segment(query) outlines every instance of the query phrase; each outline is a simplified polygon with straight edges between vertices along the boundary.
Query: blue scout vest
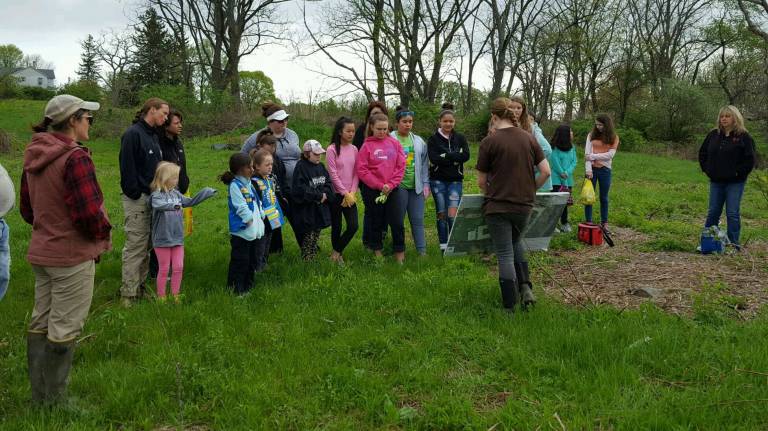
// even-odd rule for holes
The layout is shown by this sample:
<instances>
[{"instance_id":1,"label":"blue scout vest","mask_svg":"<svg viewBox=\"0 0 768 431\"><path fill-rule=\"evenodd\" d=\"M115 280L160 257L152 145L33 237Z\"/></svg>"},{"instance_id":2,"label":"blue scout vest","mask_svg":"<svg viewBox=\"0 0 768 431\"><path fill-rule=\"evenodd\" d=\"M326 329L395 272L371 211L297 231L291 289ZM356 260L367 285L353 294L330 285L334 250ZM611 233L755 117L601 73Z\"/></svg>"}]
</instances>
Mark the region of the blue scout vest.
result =
<instances>
[{"instance_id":1,"label":"blue scout vest","mask_svg":"<svg viewBox=\"0 0 768 431\"><path fill-rule=\"evenodd\" d=\"M230 233L235 233L245 229L248 225L237 214L234 206L232 203L231 196L228 197L229 217L229 227ZM254 195L252 192L251 184L246 185L236 178L234 180L243 196L251 212L254 212Z\"/></svg>"},{"instance_id":2,"label":"blue scout vest","mask_svg":"<svg viewBox=\"0 0 768 431\"><path fill-rule=\"evenodd\" d=\"M282 211L276 196L273 185L271 180L258 177L254 177L253 179L258 186L262 196L261 205L265 216L268 220L272 229L278 229L284 224Z\"/></svg>"}]
</instances>

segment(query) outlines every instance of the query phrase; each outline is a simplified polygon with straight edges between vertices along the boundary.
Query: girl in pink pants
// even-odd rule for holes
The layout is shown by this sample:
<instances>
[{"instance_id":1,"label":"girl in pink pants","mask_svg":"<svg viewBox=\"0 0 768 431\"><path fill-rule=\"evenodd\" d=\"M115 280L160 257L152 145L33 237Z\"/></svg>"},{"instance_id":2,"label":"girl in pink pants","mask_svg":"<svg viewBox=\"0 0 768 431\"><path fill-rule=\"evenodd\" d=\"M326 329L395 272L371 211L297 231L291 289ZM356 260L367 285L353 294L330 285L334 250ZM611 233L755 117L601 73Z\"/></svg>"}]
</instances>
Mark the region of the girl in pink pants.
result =
<instances>
[{"instance_id":1,"label":"girl in pink pants","mask_svg":"<svg viewBox=\"0 0 768 431\"><path fill-rule=\"evenodd\" d=\"M214 195L216 191L209 187L204 188L192 198L185 197L176 189L179 179L180 167L174 163L166 162L160 162L157 167L153 181L150 186L152 192L149 200L152 211L152 243L158 259L159 268L157 276L157 295L159 301L164 302L166 298L166 285L169 268L171 268L171 292L175 302L179 302L180 289L183 272L184 250L183 243L184 239L183 208L196 205Z\"/></svg>"}]
</instances>

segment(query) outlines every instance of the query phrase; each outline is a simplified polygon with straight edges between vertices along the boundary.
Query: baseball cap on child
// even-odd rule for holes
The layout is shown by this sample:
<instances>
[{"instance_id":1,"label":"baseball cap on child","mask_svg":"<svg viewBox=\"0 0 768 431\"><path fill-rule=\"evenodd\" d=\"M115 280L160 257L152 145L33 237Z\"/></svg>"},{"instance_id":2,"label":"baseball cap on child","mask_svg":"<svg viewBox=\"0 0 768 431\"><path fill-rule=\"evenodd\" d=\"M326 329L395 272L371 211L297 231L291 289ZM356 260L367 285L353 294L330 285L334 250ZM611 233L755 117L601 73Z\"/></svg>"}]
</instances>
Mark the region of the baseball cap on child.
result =
<instances>
[{"instance_id":1,"label":"baseball cap on child","mask_svg":"<svg viewBox=\"0 0 768 431\"><path fill-rule=\"evenodd\" d=\"M305 152L309 152L310 151L315 154L322 154L326 152L322 147L320 143L316 140L309 140L307 141L306 141L303 147L303 151Z\"/></svg>"},{"instance_id":2,"label":"baseball cap on child","mask_svg":"<svg viewBox=\"0 0 768 431\"><path fill-rule=\"evenodd\" d=\"M47 104L45 109L44 116L52 120L52 124L58 124L68 120L69 117L75 114L78 110L82 109L90 111L94 111L99 110L100 104L96 102L91 102L85 101L77 97L70 95L59 95L52 98Z\"/></svg>"}]
</instances>

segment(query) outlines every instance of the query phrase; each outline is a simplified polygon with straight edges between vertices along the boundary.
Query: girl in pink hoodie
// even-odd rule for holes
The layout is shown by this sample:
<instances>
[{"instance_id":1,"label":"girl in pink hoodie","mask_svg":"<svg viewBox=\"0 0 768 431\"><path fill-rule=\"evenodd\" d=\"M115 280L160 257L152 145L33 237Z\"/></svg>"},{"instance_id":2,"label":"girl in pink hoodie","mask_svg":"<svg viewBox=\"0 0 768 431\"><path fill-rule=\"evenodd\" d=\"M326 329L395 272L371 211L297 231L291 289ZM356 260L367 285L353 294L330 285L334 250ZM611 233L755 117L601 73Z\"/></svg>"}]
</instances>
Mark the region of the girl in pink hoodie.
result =
<instances>
[{"instance_id":1,"label":"girl in pink hoodie","mask_svg":"<svg viewBox=\"0 0 768 431\"><path fill-rule=\"evenodd\" d=\"M405 154L400 143L388 134L389 130L388 118L383 113L370 116L367 127L367 137L359 152L356 163L357 177L368 187L361 189L364 205L369 208L372 219L372 236L370 245L376 255L381 257L383 246L383 237L388 225L392 232L393 249L396 260L401 264L404 260L405 240L404 229L403 208L399 208L403 200L399 198L399 194L403 192L399 187L405 173Z\"/></svg>"}]
</instances>

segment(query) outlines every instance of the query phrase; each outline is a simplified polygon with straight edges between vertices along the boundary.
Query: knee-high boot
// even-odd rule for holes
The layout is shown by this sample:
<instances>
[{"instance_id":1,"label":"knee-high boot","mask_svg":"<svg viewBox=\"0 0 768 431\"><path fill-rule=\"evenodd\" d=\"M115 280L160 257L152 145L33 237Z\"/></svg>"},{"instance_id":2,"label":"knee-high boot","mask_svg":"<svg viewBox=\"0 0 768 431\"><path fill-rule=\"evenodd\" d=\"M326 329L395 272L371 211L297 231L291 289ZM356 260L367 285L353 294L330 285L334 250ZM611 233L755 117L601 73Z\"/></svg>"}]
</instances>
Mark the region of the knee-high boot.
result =
<instances>
[{"instance_id":1,"label":"knee-high boot","mask_svg":"<svg viewBox=\"0 0 768 431\"><path fill-rule=\"evenodd\" d=\"M48 344L47 335L38 333L27 333L27 348L28 370L29 378L31 386L32 400L36 403L43 403L46 399L46 391L44 373L43 373L46 355L46 345Z\"/></svg>"},{"instance_id":2,"label":"knee-high boot","mask_svg":"<svg viewBox=\"0 0 768 431\"><path fill-rule=\"evenodd\" d=\"M503 305L508 311L513 312L516 305L519 300L519 293L517 284L515 280L504 279L500 278L499 281L503 304Z\"/></svg>"},{"instance_id":3,"label":"knee-high boot","mask_svg":"<svg viewBox=\"0 0 768 431\"><path fill-rule=\"evenodd\" d=\"M515 266L518 283L518 288L520 293L521 307L526 312L529 305L535 305L536 299L532 291L532 284L530 280L529 266L527 262L516 262Z\"/></svg>"},{"instance_id":4,"label":"knee-high boot","mask_svg":"<svg viewBox=\"0 0 768 431\"><path fill-rule=\"evenodd\" d=\"M57 403L63 400L68 383L68 377L72 365L74 354L74 342L66 343L54 343L49 341L45 347L45 362L43 370L45 383L46 393L48 402Z\"/></svg>"}]
</instances>

